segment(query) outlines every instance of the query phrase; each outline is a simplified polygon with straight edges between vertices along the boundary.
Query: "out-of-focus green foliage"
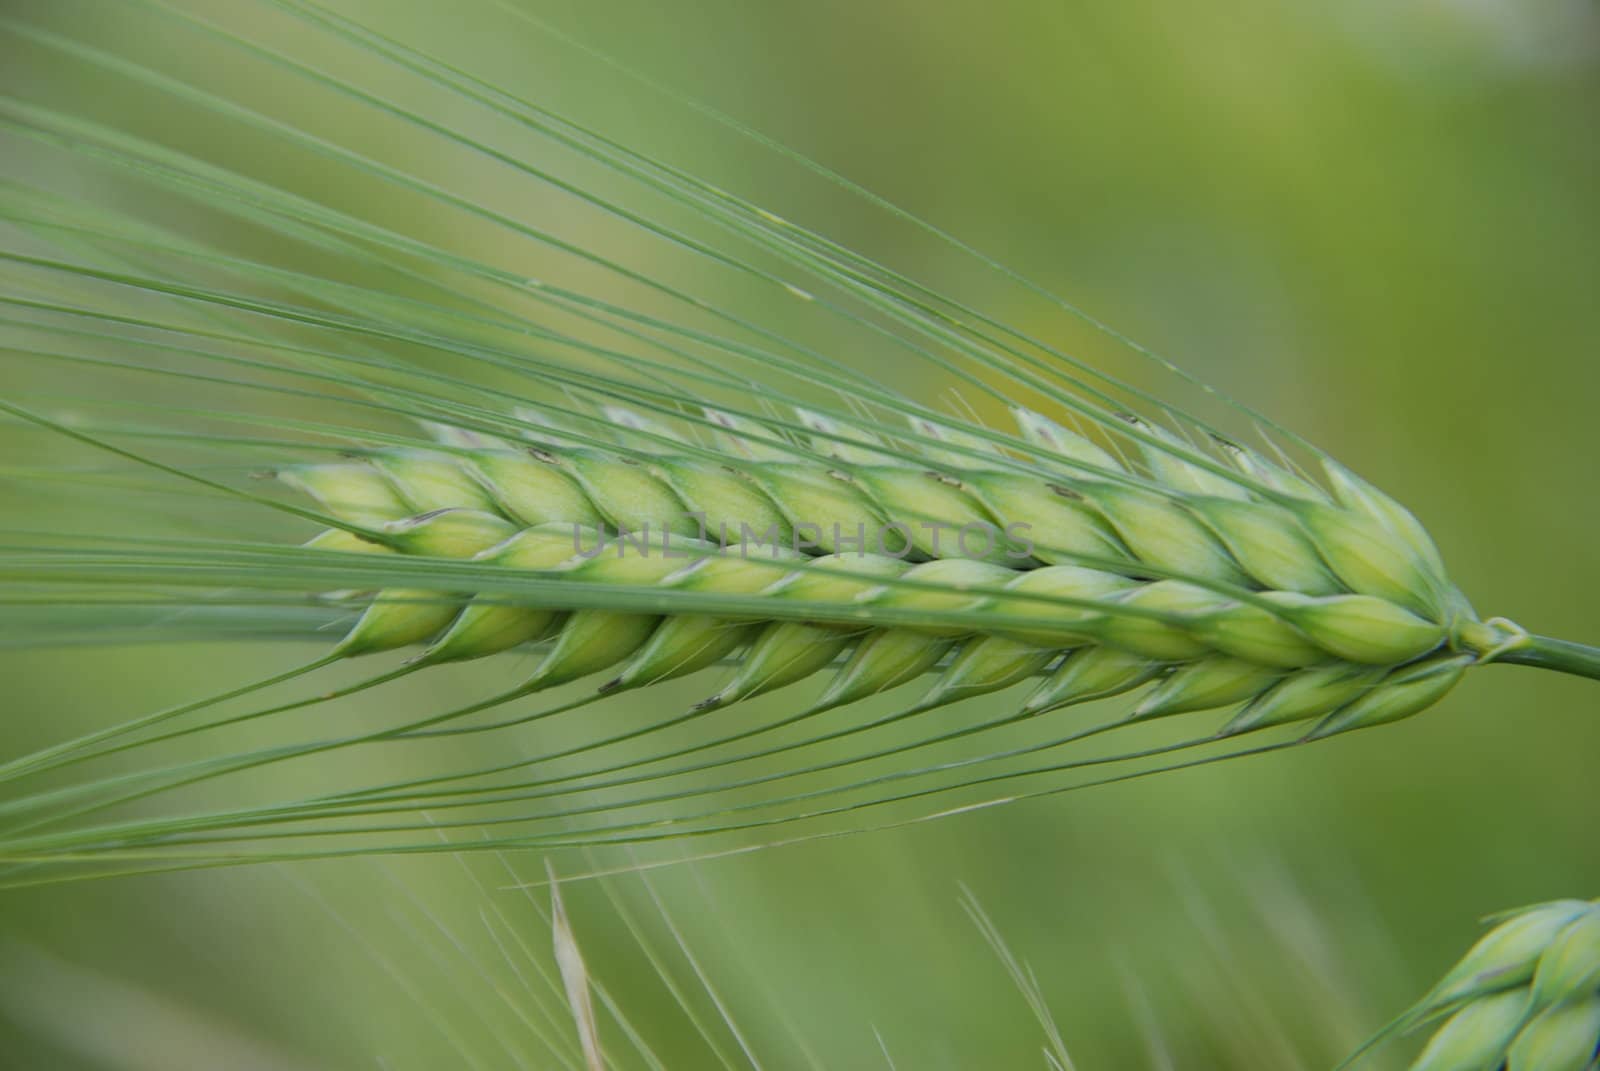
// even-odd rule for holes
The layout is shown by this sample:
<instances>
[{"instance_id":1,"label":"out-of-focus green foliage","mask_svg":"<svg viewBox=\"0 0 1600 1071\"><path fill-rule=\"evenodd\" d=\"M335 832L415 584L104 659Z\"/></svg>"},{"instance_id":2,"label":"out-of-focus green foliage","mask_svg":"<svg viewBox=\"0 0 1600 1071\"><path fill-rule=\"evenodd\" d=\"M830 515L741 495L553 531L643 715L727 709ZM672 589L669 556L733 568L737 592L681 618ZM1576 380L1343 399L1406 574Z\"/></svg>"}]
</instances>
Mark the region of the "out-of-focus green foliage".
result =
<instances>
[{"instance_id":1,"label":"out-of-focus green foliage","mask_svg":"<svg viewBox=\"0 0 1600 1071\"><path fill-rule=\"evenodd\" d=\"M1409 504L1436 534L1457 581L1483 608L1553 634L1595 637L1600 500L1594 495L1600 331L1592 306L1600 267L1599 15L1582 3L1303 4L874 3L553 5L540 13L647 75L684 89L955 233L1311 439ZM656 888L764 1067L853 1067L1042 1067L1045 1035L957 899L964 882L1035 978L1078 1068L1326 1068L1437 978L1485 912L1600 889L1593 765L1600 729L1585 682L1510 668L1487 670L1417 721L1299 752L962 815L903 830L767 850L658 873ZM1 905L0 1064L49 1068L174 1066L161 1045L248 1045L261 1066L448 1066L461 1035L489 1068L527 1061L485 1041L484 1015L514 1038L520 949L498 949L481 915L502 910L547 963L548 927L492 866L474 860L482 890L445 858L192 873L5 893ZM582 114L614 135L994 311L1124 375L1145 374L1125 352L826 185L480 4L369 3L336 5L500 83ZM0 746L7 754L284 665L282 648L150 644L127 650L0 651ZM293 188L319 189L319 172L221 121L53 63L0 35L0 86L182 145L226 143L234 159ZM712 1066L705 1046L597 885L565 889L588 965L671 1068ZM139 5L11 4L6 12L91 39L121 41L188 74L217 79L219 62ZM392 124L354 125L349 141L397 157L436 151L427 139ZM0 479L7 527L46 527L57 504ZM420 711L446 705L471 669L417 679L401 702ZM21 466L52 445L37 433L0 427L0 458ZM293 47L282 19L240 5L229 24ZM0 354L0 390L13 397L45 387L27 363ZM663 949L672 942L633 878L617 884ZM504 175L455 176L506 208ZM162 1027L144 1040L105 1034L117 1015ZM381 198L345 174L334 200ZM238 95L262 92L261 70L239 66ZM305 40L306 57L337 65L349 56ZM516 858L515 873L539 881L538 860ZM656 694L633 709L643 719L663 709ZM361 718L358 702L318 715ZM183 1012L155 1016L134 997ZM574 236L607 249L610 233ZM739 1067L737 1039L717 1040Z\"/></svg>"}]
</instances>

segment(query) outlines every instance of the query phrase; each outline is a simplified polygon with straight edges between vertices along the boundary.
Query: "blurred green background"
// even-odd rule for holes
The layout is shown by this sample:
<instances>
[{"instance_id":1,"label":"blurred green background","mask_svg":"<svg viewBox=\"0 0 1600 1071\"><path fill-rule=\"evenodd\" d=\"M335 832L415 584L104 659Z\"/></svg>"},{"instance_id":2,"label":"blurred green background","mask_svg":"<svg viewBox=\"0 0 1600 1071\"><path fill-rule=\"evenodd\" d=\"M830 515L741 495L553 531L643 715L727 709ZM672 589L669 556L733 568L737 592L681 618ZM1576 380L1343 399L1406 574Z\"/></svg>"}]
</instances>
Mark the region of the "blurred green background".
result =
<instances>
[{"instance_id":1,"label":"blurred green background","mask_svg":"<svg viewBox=\"0 0 1600 1071\"><path fill-rule=\"evenodd\" d=\"M1597 640L1599 399L1600 13L1580 2L1123 4L695 3L548 4L539 14L647 76L687 91L957 235L1315 442L1413 507L1480 610L1578 640ZM1594 686L1519 668L1475 672L1444 704L1414 721L1300 751L953 817L910 829L802 844L653 872L651 881L756 1058L712 1026L734 1067L1045 1068L1042 1028L959 902L964 884L1032 973L1078 1068L1326 1068L1413 998L1473 939L1478 916L1531 901L1600 893L1595 766L1600 740ZM528 960L511 931L548 965L549 928L494 860L439 857L191 873L11 892L0 898L0 1065L19 1068L552 1066L517 1011ZM813 227L1112 370L1170 389L1114 344L908 227L511 18L495 4L337 3L333 6ZM434 175L512 214L544 212L596 247L649 262L613 230L566 218L511 178L186 35L140 4L7 4L7 15L106 45ZM8 32L0 38L0 83L10 95L91 116L427 234L492 259L505 239L259 141L248 129L52 57ZM177 645L0 653L6 753L291 663L282 648ZM689 992L695 1017L679 1009L617 909L594 882L566 887L574 925L590 965L670 1068L718 1066L693 1020L718 1018L637 878L612 886ZM463 125L480 122L251 2L189 5L189 9ZM113 211L160 215L148 202L91 179L62 186ZM12 398L58 386L25 361L0 356L0 387ZM0 508L41 528L53 516L19 483L0 485ZM64 164L14 141L7 173L43 182ZM463 676L408 684L407 708L438 708ZM14 464L50 449L40 436L6 428L0 444ZM648 717L696 692L677 686L624 712ZM893 356L845 353L897 382ZM541 877L538 858L507 860L525 881ZM1403 1043L1371 1066L1403 1066ZM205 221L163 219L203 236Z\"/></svg>"}]
</instances>

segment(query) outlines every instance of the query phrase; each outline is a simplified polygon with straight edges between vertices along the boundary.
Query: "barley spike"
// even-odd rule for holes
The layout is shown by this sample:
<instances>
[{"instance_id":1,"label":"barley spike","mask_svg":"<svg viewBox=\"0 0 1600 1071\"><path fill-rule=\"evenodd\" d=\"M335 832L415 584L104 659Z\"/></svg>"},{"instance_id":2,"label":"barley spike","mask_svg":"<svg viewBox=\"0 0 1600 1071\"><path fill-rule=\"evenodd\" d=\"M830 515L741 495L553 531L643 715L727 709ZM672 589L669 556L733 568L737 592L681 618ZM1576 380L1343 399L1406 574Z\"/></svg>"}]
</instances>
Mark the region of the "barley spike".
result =
<instances>
[{"instance_id":1,"label":"barley spike","mask_svg":"<svg viewBox=\"0 0 1600 1071\"><path fill-rule=\"evenodd\" d=\"M1563 900L1531 906L1495 917L1495 924L1425 996L1341 1066L1347 1066L1373 1046L1394 1034L1440 1023L1411 1069L1415 1071L1590 1071L1600 1057L1600 901Z\"/></svg>"},{"instance_id":2,"label":"barley spike","mask_svg":"<svg viewBox=\"0 0 1600 1071\"><path fill-rule=\"evenodd\" d=\"M605 671L605 693L645 686L737 658L735 674L699 705L710 710L808 678L848 655L812 709L827 710L937 673L918 710L1040 679L1021 706L1032 713L1155 684L1130 717L1140 719L1239 705L1220 735L1315 719L1310 739L1401 719L1438 701L1470 666L1519 636L1513 625L1479 622L1444 576L1436 549L1410 513L1338 465L1326 465L1331 492L1235 444L1217 444L1218 466L1203 466L1173 433L1135 417L1124 418L1142 434L1139 466L1038 413L1016 411L1022 441L1038 451L1026 466L929 421L912 426L950 447L916 459L862 444L847 426L806 410L796 420L814 439L786 454L755 440L784 441L782 431L711 410L720 455L701 456L688 437L662 431L660 456L541 440L527 445L448 438L449 450L380 450L343 462L286 468L280 475L342 521L379 526L395 543L382 548L336 532L317 537L309 546L469 559L573 584L659 590L638 612L588 609L553 596L444 598L410 590L377 592L339 650L351 655L426 643L418 663L457 661L542 642L545 656L515 692L522 695ZM684 592L745 598L748 613L726 615L676 608ZM603 413L625 433L656 426L616 406Z\"/></svg>"}]
</instances>

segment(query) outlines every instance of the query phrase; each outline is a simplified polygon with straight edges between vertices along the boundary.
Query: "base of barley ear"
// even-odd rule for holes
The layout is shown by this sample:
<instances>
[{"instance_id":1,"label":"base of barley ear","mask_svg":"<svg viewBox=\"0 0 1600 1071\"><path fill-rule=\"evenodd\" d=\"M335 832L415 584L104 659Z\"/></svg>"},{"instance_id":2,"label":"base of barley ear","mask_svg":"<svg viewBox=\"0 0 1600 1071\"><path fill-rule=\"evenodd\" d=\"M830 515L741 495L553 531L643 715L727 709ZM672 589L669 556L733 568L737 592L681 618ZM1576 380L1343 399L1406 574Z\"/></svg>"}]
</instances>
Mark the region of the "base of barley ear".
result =
<instances>
[{"instance_id":1,"label":"base of barley ear","mask_svg":"<svg viewBox=\"0 0 1600 1071\"><path fill-rule=\"evenodd\" d=\"M1528 634L1521 642L1493 656L1489 661L1542 668L1600 681L1600 648L1550 637Z\"/></svg>"},{"instance_id":2,"label":"base of barley ear","mask_svg":"<svg viewBox=\"0 0 1600 1071\"><path fill-rule=\"evenodd\" d=\"M1470 621L1459 624L1454 639L1457 646L1475 654L1480 663L1498 663L1531 666L1600 681L1600 648L1561 639L1533 634L1506 618L1492 618L1485 621Z\"/></svg>"}]
</instances>

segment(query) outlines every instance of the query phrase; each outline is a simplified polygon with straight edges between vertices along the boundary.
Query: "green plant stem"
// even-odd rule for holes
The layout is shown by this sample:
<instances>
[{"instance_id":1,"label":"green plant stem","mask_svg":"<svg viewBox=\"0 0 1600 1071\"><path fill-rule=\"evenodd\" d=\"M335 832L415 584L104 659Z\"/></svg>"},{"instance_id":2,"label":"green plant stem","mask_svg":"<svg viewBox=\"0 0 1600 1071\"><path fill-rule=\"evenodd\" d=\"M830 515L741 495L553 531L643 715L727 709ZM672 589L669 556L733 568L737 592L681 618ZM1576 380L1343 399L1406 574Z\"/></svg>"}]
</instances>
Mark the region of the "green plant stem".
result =
<instances>
[{"instance_id":1,"label":"green plant stem","mask_svg":"<svg viewBox=\"0 0 1600 1071\"><path fill-rule=\"evenodd\" d=\"M1497 656L1494 661L1549 669L1600 681L1600 648L1555 638L1529 634L1525 642Z\"/></svg>"}]
</instances>

